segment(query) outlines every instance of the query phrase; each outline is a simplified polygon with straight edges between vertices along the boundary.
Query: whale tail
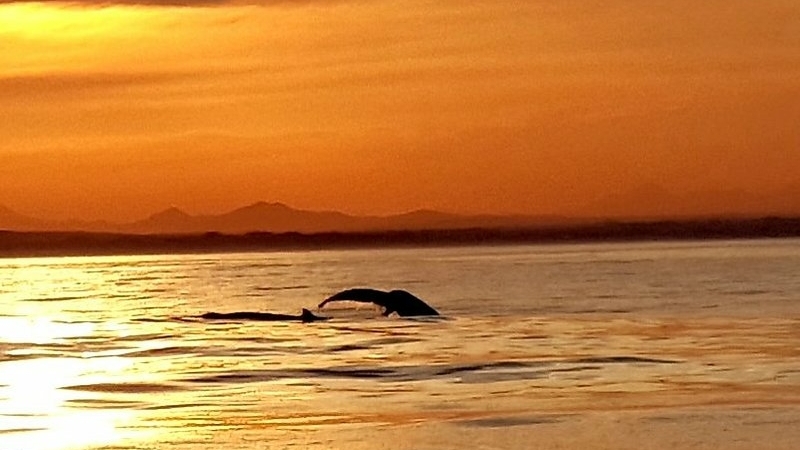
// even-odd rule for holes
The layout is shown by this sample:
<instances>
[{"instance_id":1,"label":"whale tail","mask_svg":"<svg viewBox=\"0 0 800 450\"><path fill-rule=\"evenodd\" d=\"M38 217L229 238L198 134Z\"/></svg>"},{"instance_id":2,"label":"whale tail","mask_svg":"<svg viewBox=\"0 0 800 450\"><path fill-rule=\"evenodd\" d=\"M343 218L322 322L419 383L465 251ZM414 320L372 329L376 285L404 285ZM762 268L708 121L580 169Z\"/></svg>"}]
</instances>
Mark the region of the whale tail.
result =
<instances>
[{"instance_id":1,"label":"whale tail","mask_svg":"<svg viewBox=\"0 0 800 450\"><path fill-rule=\"evenodd\" d=\"M368 288L354 288L339 292L329 297L319 304L320 309L330 302L341 301L353 301L358 302L373 303L384 308L383 315L387 316L395 312L400 316L413 316L440 315L437 311L420 299L406 291L400 290L394 290L389 292Z\"/></svg>"},{"instance_id":2,"label":"whale tail","mask_svg":"<svg viewBox=\"0 0 800 450\"><path fill-rule=\"evenodd\" d=\"M384 300L388 294L388 292L369 288L352 288L337 293L327 298L317 306L321 308L330 302L339 301L350 301L370 303L374 303L383 306Z\"/></svg>"}]
</instances>

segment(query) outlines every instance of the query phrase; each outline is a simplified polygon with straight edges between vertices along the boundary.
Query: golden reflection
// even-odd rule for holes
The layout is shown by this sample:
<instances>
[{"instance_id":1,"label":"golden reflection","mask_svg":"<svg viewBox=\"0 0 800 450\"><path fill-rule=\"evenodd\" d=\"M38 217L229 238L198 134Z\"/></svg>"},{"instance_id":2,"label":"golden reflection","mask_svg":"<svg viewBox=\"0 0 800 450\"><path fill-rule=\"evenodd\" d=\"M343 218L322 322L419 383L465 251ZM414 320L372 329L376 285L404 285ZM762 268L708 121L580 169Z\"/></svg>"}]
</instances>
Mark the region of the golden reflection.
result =
<instances>
[{"instance_id":1,"label":"golden reflection","mask_svg":"<svg viewBox=\"0 0 800 450\"><path fill-rule=\"evenodd\" d=\"M156 373L143 374L135 359L121 356L132 349L118 346L85 348L81 341L101 338L109 333L119 337L129 334L130 330L120 324L99 325L85 322L61 322L45 317L13 317L0 317L0 449L20 449L67 450L119 444L124 441L149 436L151 431L141 425L141 418L130 399L117 395L124 390L91 390L92 386L123 386L131 382L150 381L161 373L153 364L142 364Z\"/></svg>"},{"instance_id":2,"label":"golden reflection","mask_svg":"<svg viewBox=\"0 0 800 450\"><path fill-rule=\"evenodd\" d=\"M163 395L174 388L164 384L164 374L169 373L176 361L169 359L124 356L131 352L137 353L177 345L171 340L143 340L121 345L116 339L136 333L123 323L98 324L81 322L61 322L44 317L13 317L0 317L0 449L25 449L66 450L118 445L133 441L149 440L165 431L145 425L147 415L140 409L141 405L163 401ZM105 345L106 338L114 339L115 344Z\"/></svg>"},{"instance_id":3,"label":"golden reflection","mask_svg":"<svg viewBox=\"0 0 800 450\"><path fill-rule=\"evenodd\" d=\"M63 387L106 378L114 373L126 370L131 364L119 358L62 358L41 358L5 361L0 362L0 448L9 449L13 448L66 450L98 445L107 445L119 442L131 435L124 427L132 423L135 411L116 409L76 409L74 402L86 401L85 394L72 391Z\"/></svg>"},{"instance_id":4,"label":"golden reflection","mask_svg":"<svg viewBox=\"0 0 800 450\"><path fill-rule=\"evenodd\" d=\"M5 318L0 318L0 341L10 343L51 344L55 343L60 340L64 339L91 335L94 329L94 325L90 323L72 323L58 322L45 318L30 318L9 317Z\"/></svg>"},{"instance_id":5,"label":"golden reflection","mask_svg":"<svg viewBox=\"0 0 800 450\"><path fill-rule=\"evenodd\" d=\"M37 421L24 418L18 426L14 426L14 421L4 417L3 423L0 427L0 446L5 449L69 450L101 445L108 445L120 441L123 437L119 432L117 427L119 423L124 423L132 413L124 411L107 411L86 411L48 418L46 428L38 428L42 425ZM26 422L32 422L29 426Z\"/></svg>"}]
</instances>

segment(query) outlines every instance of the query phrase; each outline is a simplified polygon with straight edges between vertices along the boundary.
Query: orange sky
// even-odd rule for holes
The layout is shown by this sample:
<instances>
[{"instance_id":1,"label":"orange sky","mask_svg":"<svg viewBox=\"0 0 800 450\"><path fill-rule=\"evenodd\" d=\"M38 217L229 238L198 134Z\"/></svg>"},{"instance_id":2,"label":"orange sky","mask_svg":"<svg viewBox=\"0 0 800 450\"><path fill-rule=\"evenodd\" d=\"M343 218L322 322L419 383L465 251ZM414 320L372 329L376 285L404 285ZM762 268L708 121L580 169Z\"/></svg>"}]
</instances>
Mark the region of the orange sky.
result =
<instances>
[{"instance_id":1,"label":"orange sky","mask_svg":"<svg viewBox=\"0 0 800 450\"><path fill-rule=\"evenodd\" d=\"M800 4L797 0L709 1L395 0L213 1L163 0L88 1L31 3L0 0L0 204L25 214L54 218L133 220L173 204L193 213L222 212L260 200L284 202L299 208L382 214L425 208L462 212L598 215L800 211Z\"/></svg>"}]
</instances>

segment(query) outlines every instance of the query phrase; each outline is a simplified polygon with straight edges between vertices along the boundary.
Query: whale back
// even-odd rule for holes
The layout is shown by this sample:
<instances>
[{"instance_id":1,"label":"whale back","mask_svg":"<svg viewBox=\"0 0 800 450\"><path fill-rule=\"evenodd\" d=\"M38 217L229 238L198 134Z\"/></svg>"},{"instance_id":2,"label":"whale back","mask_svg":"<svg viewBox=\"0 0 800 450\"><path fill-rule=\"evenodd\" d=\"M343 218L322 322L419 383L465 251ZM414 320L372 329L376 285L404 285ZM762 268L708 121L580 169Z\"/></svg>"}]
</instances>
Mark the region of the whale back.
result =
<instances>
[{"instance_id":1,"label":"whale back","mask_svg":"<svg viewBox=\"0 0 800 450\"><path fill-rule=\"evenodd\" d=\"M326 318L318 316L317 316L307 309L302 307L302 311L300 316L300 320L302 320L302 322L310 322L322 320L325 320Z\"/></svg>"}]
</instances>

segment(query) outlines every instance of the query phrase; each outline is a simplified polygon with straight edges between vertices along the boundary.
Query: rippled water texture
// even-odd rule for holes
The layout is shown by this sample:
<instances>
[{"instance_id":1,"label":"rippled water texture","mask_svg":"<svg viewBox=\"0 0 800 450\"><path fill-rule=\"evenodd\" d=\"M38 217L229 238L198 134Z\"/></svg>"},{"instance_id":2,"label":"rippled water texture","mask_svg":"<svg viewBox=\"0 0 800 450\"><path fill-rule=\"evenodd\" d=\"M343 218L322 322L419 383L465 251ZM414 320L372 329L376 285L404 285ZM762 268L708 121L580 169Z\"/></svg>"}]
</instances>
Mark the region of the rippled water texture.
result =
<instances>
[{"instance_id":1,"label":"rippled water texture","mask_svg":"<svg viewBox=\"0 0 800 450\"><path fill-rule=\"evenodd\" d=\"M800 240L765 240L732 242L640 243L207 255L0 259L0 450L111 448L118 449L316 448L321 449L644 449L796 449L800 432ZM333 318L325 323L201 321L192 317L205 312L260 311L295 314L341 289L356 286L408 289L442 312L444 318L382 318L374 307L342 305L316 312Z\"/></svg>"}]
</instances>

